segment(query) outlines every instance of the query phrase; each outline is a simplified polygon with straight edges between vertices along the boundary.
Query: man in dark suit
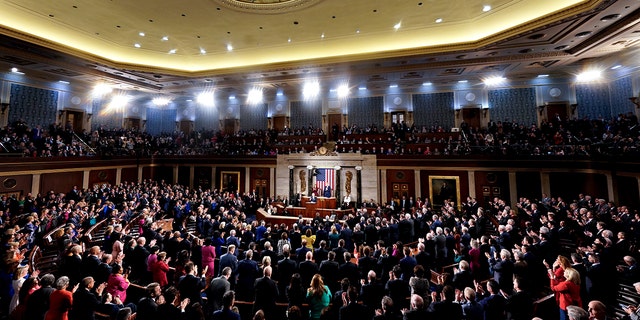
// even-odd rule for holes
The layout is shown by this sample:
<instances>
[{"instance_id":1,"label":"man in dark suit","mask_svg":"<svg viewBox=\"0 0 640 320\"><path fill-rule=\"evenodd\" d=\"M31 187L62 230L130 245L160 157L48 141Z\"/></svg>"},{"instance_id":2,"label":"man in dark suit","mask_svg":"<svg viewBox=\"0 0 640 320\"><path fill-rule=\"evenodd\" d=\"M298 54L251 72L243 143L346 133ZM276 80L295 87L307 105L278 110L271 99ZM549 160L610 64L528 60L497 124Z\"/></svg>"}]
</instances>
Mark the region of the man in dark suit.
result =
<instances>
[{"instance_id":1,"label":"man in dark suit","mask_svg":"<svg viewBox=\"0 0 640 320\"><path fill-rule=\"evenodd\" d=\"M266 319L273 319L277 318L275 313L276 305L276 299L279 295L278 289L276 283L271 278L272 270L270 266L264 267L264 269L262 278L257 279L254 285L255 291L255 296L253 310L254 315L258 310L263 310Z\"/></svg>"},{"instance_id":2,"label":"man in dark suit","mask_svg":"<svg viewBox=\"0 0 640 320\"><path fill-rule=\"evenodd\" d=\"M251 301L253 293L253 285L258 277L259 275L259 268L257 262L253 260L253 250L247 250L245 254L245 259L241 260L238 264L237 273L238 276L236 289L238 298L242 301Z\"/></svg>"},{"instance_id":3,"label":"man in dark suit","mask_svg":"<svg viewBox=\"0 0 640 320\"><path fill-rule=\"evenodd\" d=\"M357 265L351 262L351 254L348 252L344 252L344 259L346 262L339 267L340 278L348 278L351 284L355 285L359 284L360 278L361 278L359 270Z\"/></svg>"},{"instance_id":4,"label":"man in dark suit","mask_svg":"<svg viewBox=\"0 0 640 320\"><path fill-rule=\"evenodd\" d=\"M366 278L366 275L369 270L376 270L377 268L377 259L373 258L371 255L371 249L367 246L366 245L363 249L363 255L358 260L358 265L359 271L361 275L361 278Z\"/></svg>"},{"instance_id":5,"label":"man in dark suit","mask_svg":"<svg viewBox=\"0 0 640 320\"><path fill-rule=\"evenodd\" d=\"M303 239L299 248L295 249L296 259L296 263L303 262L306 256L306 253L311 251L312 250L307 247L307 240L305 239Z\"/></svg>"},{"instance_id":6,"label":"man in dark suit","mask_svg":"<svg viewBox=\"0 0 640 320\"><path fill-rule=\"evenodd\" d=\"M486 285L486 293L482 288L480 284L476 285L476 291L482 294L478 303L484 307L484 319L505 319L505 314L506 300L503 296L499 294L500 287L497 281L489 280Z\"/></svg>"},{"instance_id":7,"label":"man in dark suit","mask_svg":"<svg viewBox=\"0 0 640 320\"><path fill-rule=\"evenodd\" d=\"M376 277L376 273L372 270L370 270L367 275L367 281L363 280L363 282L360 293L360 298L364 305L371 309L376 309L380 307L380 302L385 293L383 285L377 281Z\"/></svg>"},{"instance_id":8,"label":"man in dark suit","mask_svg":"<svg viewBox=\"0 0 640 320\"><path fill-rule=\"evenodd\" d=\"M313 256L316 263L319 264L326 260L327 260L328 256L327 244L325 240L321 240L317 249L314 250L314 252ZM317 239L317 235L316 233L316 237Z\"/></svg>"},{"instance_id":9,"label":"man in dark suit","mask_svg":"<svg viewBox=\"0 0 640 320\"><path fill-rule=\"evenodd\" d=\"M430 311L433 315L432 319L462 320L463 317L462 308L460 304L454 302L455 298L455 290L451 285L446 285L443 289L441 293L441 301L434 301L430 307ZM432 294L433 298L436 296Z\"/></svg>"},{"instance_id":10,"label":"man in dark suit","mask_svg":"<svg viewBox=\"0 0 640 320\"><path fill-rule=\"evenodd\" d=\"M185 265L185 269L186 275L181 278L178 284L178 288L180 292L180 299L189 298L191 304L196 303L203 304L202 298L200 293L206 286L205 276L207 267L199 273L197 267L190 261Z\"/></svg>"},{"instance_id":11,"label":"man in dark suit","mask_svg":"<svg viewBox=\"0 0 640 320\"><path fill-rule=\"evenodd\" d=\"M89 249L88 255L82 260L82 274L85 278L90 276L95 278L99 267L101 263L99 256L100 254L100 246L94 246Z\"/></svg>"},{"instance_id":12,"label":"man in dark suit","mask_svg":"<svg viewBox=\"0 0 640 320\"><path fill-rule=\"evenodd\" d=\"M514 268L514 263L510 260L511 256L509 251L505 249L500 251L500 259L496 259L498 254L496 251L495 257L489 257L488 252L486 255L489 259L490 267L493 273L494 280L499 284L501 289L508 293L512 292L513 286L513 281L512 283Z\"/></svg>"},{"instance_id":13,"label":"man in dark suit","mask_svg":"<svg viewBox=\"0 0 640 320\"><path fill-rule=\"evenodd\" d=\"M319 272L322 276L325 284L330 288L332 292L335 292L338 285L339 268L339 264L335 260L336 253L332 251L328 253L328 260L322 261L319 267Z\"/></svg>"},{"instance_id":14,"label":"man in dark suit","mask_svg":"<svg viewBox=\"0 0 640 320\"><path fill-rule=\"evenodd\" d=\"M241 318L239 314L233 311L233 307L235 300L235 295L234 291L227 291L222 297L223 305L223 309L214 312L211 320L240 320Z\"/></svg>"},{"instance_id":15,"label":"man in dark suit","mask_svg":"<svg viewBox=\"0 0 640 320\"><path fill-rule=\"evenodd\" d=\"M219 277L212 279L209 288L207 288L207 298L209 309L209 313L219 310L223 307L223 296L226 292L230 291L230 284L228 280L231 275L232 271L230 267L226 267L221 271L221 275ZM253 282L251 285L253 286Z\"/></svg>"},{"instance_id":16,"label":"man in dark suit","mask_svg":"<svg viewBox=\"0 0 640 320\"><path fill-rule=\"evenodd\" d=\"M349 251L344 247L345 245L345 240L340 238L338 242L338 246L331 251L335 253L335 258L336 262L340 265L344 263L344 253Z\"/></svg>"},{"instance_id":17,"label":"man in dark suit","mask_svg":"<svg viewBox=\"0 0 640 320\"><path fill-rule=\"evenodd\" d=\"M73 295L73 301L71 313L69 318L72 320L91 320L95 319L95 314L96 308L102 303L98 297L101 296L103 291L106 286L106 283L102 283L95 289L95 293L92 292L96 281L91 277L86 277L81 281L81 285Z\"/></svg>"},{"instance_id":18,"label":"man in dark suit","mask_svg":"<svg viewBox=\"0 0 640 320\"><path fill-rule=\"evenodd\" d=\"M50 274L44 274L40 279L40 288L33 292L27 301L27 306L25 315L25 319L42 320L45 318L45 315L49 308L50 300L49 301L50 295L55 290L52 286L55 281L55 277Z\"/></svg>"},{"instance_id":19,"label":"man in dark suit","mask_svg":"<svg viewBox=\"0 0 640 320\"><path fill-rule=\"evenodd\" d=\"M424 320L433 319L432 314L429 310L425 308L424 303L424 299L420 295L412 294L410 302L410 310L405 310L407 309L402 310L403 316L403 320Z\"/></svg>"},{"instance_id":20,"label":"man in dark suit","mask_svg":"<svg viewBox=\"0 0 640 320\"><path fill-rule=\"evenodd\" d=\"M373 317L372 309L364 305L358 304L358 291L356 287L350 285L348 292L342 294L343 306L339 310L339 320L369 320Z\"/></svg>"},{"instance_id":21,"label":"man in dark suit","mask_svg":"<svg viewBox=\"0 0 640 320\"><path fill-rule=\"evenodd\" d=\"M227 253L223 254L220 258L219 269L221 270L227 267L231 268L232 274L229 280L233 289L235 286L235 278L237 273L238 260L235 255L235 251L236 247L234 245L230 245L227 249Z\"/></svg>"},{"instance_id":22,"label":"man in dark suit","mask_svg":"<svg viewBox=\"0 0 640 320\"><path fill-rule=\"evenodd\" d=\"M313 256L312 252L307 252L306 255L305 260L299 264L298 268L303 286L310 284L311 280L315 274L319 272L319 268L317 264L313 260Z\"/></svg>"},{"instance_id":23,"label":"man in dark suit","mask_svg":"<svg viewBox=\"0 0 640 320\"><path fill-rule=\"evenodd\" d=\"M326 187L325 185L323 192L323 196L328 198L331 197L331 187L327 185Z\"/></svg>"},{"instance_id":24,"label":"man in dark suit","mask_svg":"<svg viewBox=\"0 0 640 320\"><path fill-rule=\"evenodd\" d=\"M285 245L283 252L284 258L277 262L278 270L277 268L276 278L278 282L278 289L281 294L280 301L287 301L286 296L286 288L289 284L292 275L297 272L297 263L290 259L290 253L289 249Z\"/></svg>"}]
</instances>

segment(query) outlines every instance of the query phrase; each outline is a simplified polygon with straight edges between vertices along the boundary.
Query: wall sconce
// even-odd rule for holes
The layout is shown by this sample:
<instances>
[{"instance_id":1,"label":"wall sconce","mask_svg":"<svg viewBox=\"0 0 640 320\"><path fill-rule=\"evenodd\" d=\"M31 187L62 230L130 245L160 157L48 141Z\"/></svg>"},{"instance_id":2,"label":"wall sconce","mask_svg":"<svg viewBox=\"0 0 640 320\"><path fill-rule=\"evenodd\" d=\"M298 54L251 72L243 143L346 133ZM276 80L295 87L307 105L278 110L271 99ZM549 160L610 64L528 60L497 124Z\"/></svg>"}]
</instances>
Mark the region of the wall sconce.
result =
<instances>
[{"instance_id":1,"label":"wall sconce","mask_svg":"<svg viewBox=\"0 0 640 320\"><path fill-rule=\"evenodd\" d=\"M93 114L92 113L88 113L87 116L87 121L89 121L92 117Z\"/></svg>"},{"instance_id":2,"label":"wall sconce","mask_svg":"<svg viewBox=\"0 0 640 320\"><path fill-rule=\"evenodd\" d=\"M460 111L460 109L455 109L455 117L458 118L459 118L460 114L461 109Z\"/></svg>"},{"instance_id":3,"label":"wall sconce","mask_svg":"<svg viewBox=\"0 0 640 320\"><path fill-rule=\"evenodd\" d=\"M1 114L4 115L9 106L9 103L2 103L1 106Z\"/></svg>"},{"instance_id":4,"label":"wall sconce","mask_svg":"<svg viewBox=\"0 0 640 320\"><path fill-rule=\"evenodd\" d=\"M538 106L538 111L540 116L542 116L544 111L546 107L547 106L542 105L544 106Z\"/></svg>"},{"instance_id":5,"label":"wall sconce","mask_svg":"<svg viewBox=\"0 0 640 320\"><path fill-rule=\"evenodd\" d=\"M483 117L485 117L486 119L487 115L489 108L484 108L482 109Z\"/></svg>"},{"instance_id":6,"label":"wall sconce","mask_svg":"<svg viewBox=\"0 0 640 320\"><path fill-rule=\"evenodd\" d=\"M63 116L65 111L63 110L59 110L58 113L58 117L61 119Z\"/></svg>"},{"instance_id":7,"label":"wall sconce","mask_svg":"<svg viewBox=\"0 0 640 320\"><path fill-rule=\"evenodd\" d=\"M571 104L570 107L571 107L571 111L572 115L575 114L576 109L578 108L578 104Z\"/></svg>"},{"instance_id":8,"label":"wall sconce","mask_svg":"<svg viewBox=\"0 0 640 320\"><path fill-rule=\"evenodd\" d=\"M636 97L630 97L629 100L637 107L635 108L640 108L640 103L638 102L638 98Z\"/></svg>"}]
</instances>

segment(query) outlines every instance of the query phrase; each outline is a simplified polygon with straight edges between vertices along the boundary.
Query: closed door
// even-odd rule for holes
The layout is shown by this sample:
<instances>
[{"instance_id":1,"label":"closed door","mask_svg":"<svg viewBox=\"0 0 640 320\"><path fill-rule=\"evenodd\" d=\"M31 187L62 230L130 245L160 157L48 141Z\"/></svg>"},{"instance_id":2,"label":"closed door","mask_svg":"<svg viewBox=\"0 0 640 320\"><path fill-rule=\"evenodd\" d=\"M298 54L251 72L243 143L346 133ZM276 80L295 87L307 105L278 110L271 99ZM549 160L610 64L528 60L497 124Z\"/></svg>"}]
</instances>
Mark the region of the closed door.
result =
<instances>
[{"instance_id":1,"label":"closed door","mask_svg":"<svg viewBox=\"0 0 640 320\"><path fill-rule=\"evenodd\" d=\"M225 119L224 122L224 132L227 134L234 134L235 132L235 128L236 120L234 119Z\"/></svg>"},{"instance_id":2,"label":"closed door","mask_svg":"<svg viewBox=\"0 0 640 320\"><path fill-rule=\"evenodd\" d=\"M463 107L462 112L463 121L467 123L471 128L480 128L481 126L481 121L480 116L481 118L480 108L464 108Z\"/></svg>"},{"instance_id":3,"label":"closed door","mask_svg":"<svg viewBox=\"0 0 640 320\"><path fill-rule=\"evenodd\" d=\"M339 138L339 132L342 126L342 115L340 114L328 114L327 116L329 128L329 130L327 130L328 135L328 139L335 141Z\"/></svg>"},{"instance_id":4,"label":"closed door","mask_svg":"<svg viewBox=\"0 0 640 320\"><path fill-rule=\"evenodd\" d=\"M193 121L185 120L187 121L184 120L180 121L180 130L185 134L190 134L192 130L194 122Z\"/></svg>"},{"instance_id":5,"label":"closed door","mask_svg":"<svg viewBox=\"0 0 640 320\"><path fill-rule=\"evenodd\" d=\"M273 128L277 131L282 131L285 129L286 123L286 116L276 116L274 117Z\"/></svg>"}]
</instances>

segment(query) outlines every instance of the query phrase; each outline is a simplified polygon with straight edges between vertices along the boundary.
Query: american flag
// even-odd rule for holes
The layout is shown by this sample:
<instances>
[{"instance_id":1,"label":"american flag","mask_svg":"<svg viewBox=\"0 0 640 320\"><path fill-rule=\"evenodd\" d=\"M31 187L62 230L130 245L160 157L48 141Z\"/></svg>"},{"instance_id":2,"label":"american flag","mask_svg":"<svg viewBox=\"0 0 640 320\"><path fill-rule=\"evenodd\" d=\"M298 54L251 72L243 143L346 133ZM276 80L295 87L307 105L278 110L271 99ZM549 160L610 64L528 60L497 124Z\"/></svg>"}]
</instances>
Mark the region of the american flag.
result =
<instances>
[{"instance_id":1,"label":"american flag","mask_svg":"<svg viewBox=\"0 0 640 320\"><path fill-rule=\"evenodd\" d=\"M324 186L330 186L332 191L334 190L335 177L334 173L334 169L330 169L318 168L316 178L315 187L317 191L318 195L322 195L324 190Z\"/></svg>"}]
</instances>

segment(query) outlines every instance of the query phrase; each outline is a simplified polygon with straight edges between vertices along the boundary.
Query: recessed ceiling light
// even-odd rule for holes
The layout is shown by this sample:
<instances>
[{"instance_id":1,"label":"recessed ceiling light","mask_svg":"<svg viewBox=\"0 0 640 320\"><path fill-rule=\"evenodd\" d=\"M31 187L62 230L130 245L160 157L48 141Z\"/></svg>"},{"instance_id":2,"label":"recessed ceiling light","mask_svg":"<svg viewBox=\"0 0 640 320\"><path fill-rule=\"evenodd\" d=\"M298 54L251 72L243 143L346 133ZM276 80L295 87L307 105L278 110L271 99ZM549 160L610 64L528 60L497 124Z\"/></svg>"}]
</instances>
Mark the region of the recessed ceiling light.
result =
<instances>
[{"instance_id":1,"label":"recessed ceiling light","mask_svg":"<svg viewBox=\"0 0 640 320\"><path fill-rule=\"evenodd\" d=\"M396 84L392 84L388 86L390 87L388 88L396 88L399 86Z\"/></svg>"},{"instance_id":2,"label":"recessed ceiling light","mask_svg":"<svg viewBox=\"0 0 640 320\"><path fill-rule=\"evenodd\" d=\"M139 36L144 37L145 35L145 33L143 32L139 32Z\"/></svg>"},{"instance_id":3,"label":"recessed ceiling light","mask_svg":"<svg viewBox=\"0 0 640 320\"><path fill-rule=\"evenodd\" d=\"M70 84L70 82L62 80L57 81L62 84Z\"/></svg>"},{"instance_id":4,"label":"recessed ceiling light","mask_svg":"<svg viewBox=\"0 0 640 320\"><path fill-rule=\"evenodd\" d=\"M360 87L359 86L358 90L363 91L368 89L364 86Z\"/></svg>"},{"instance_id":5,"label":"recessed ceiling light","mask_svg":"<svg viewBox=\"0 0 640 320\"><path fill-rule=\"evenodd\" d=\"M359 34L360 33L360 29L357 29L356 32L356 34Z\"/></svg>"},{"instance_id":6,"label":"recessed ceiling light","mask_svg":"<svg viewBox=\"0 0 640 320\"><path fill-rule=\"evenodd\" d=\"M11 72L15 74L18 74L23 75L24 73L19 71L18 68L14 67L12 69L11 67Z\"/></svg>"},{"instance_id":7,"label":"recessed ceiling light","mask_svg":"<svg viewBox=\"0 0 640 320\"><path fill-rule=\"evenodd\" d=\"M458 83L466 83L469 81L467 80L459 80Z\"/></svg>"},{"instance_id":8,"label":"recessed ceiling light","mask_svg":"<svg viewBox=\"0 0 640 320\"><path fill-rule=\"evenodd\" d=\"M616 65L610 68L613 70L614 70L618 69L622 67L622 65Z\"/></svg>"},{"instance_id":9,"label":"recessed ceiling light","mask_svg":"<svg viewBox=\"0 0 640 320\"><path fill-rule=\"evenodd\" d=\"M547 74L541 74L536 77L541 78L546 78L550 76Z\"/></svg>"},{"instance_id":10,"label":"recessed ceiling light","mask_svg":"<svg viewBox=\"0 0 640 320\"><path fill-rule=\"evenodd\" d=\"M430 86L433 84L430 82L425 82L421 85L426 86Z\"/></svg>"},{"instance_id":11,"label":"recessed ceiling light","mask_svg":"<svg viewBox=\"0 0 640 320\"><path fill-rule=\"evenodd\" d=\"M177 49L172 49L167 53L171 54L175 54L177 51Z\"/></svg>"},{"instance_id":12,"label":"recessed ceiling light","mask_svg":"<svg viewBox=\"0 0 640 320\"><path fill-rule=\"evenodd\" d=\"M233 46L231 44L227 44L226 49L227 47L227 51L233 51Z\"/></svg>"},{"instance_id":13,"label":"recessed ceiling light","mask_svg":"<svg viewBox=\"0 0 640 320\"><path fill-rule=\"evenodd\" d=\"M443 19L441 18L437 18L435 21L435 23L439 23L443 22Z\"/></svg>"},{"instance_id":14,"label":"recessed ceiling light","mask_svg":"<svg viewBox=\"0 0 640 320\"><path fill-rule=\"evenodd\" d=\"M399 23L395 24L393 28L396 30L400 29L401 25L401 22L397 22Z\"/></svg>"},{"instance_id":15,"label":"recessed ceiling light","mask_svg":"<svg viewBox=\"0 0 640 320\"><path fill-rule=\"evenodd\" d=\"M325 38L325 34L323 32L321 35L322 40L323 39Z\"/></svg>"},{"instance_id":16,"label":"recessed ceiling light","mask_svg":"<svg viewBox=\"0 0 640 320\"><path fill-rule=\"evenodd\" d=\"M288 41L289 44L292 40L291 38L288 38L287 42Z\"/></svg>"},{"instance_id":17,"label":"recessed ceiling light","mask_svg":"<svg viewBox=\"0 0 640 320\"><path fill-rule=\"evenodd\" d=\"M493 8L489 5L484 5L482 10L483 12L487 12L491 10Z\"/></svg>"},{"instance_id":18,"label":"recessed ceiling light","mask_svg":"<svg viewBox=\"0 0 640 320\"><path fill-rule=\"evenodd\" d=\"M201 54L205 54L208 52L203 48L201 48L200 51Z\"/></svg>"},{"instance_id":19,"label":"recessed ceiling light","mask_svg":"<svg viewBox=\"0 0 640 320\"><path fill-rule=\"evenodd\" d=\"M168 36L164 36L160 39L163 41L168 41L169 39L169 37Z\"/></svg>"},{"instance_id":20,"label":"recessed ceiling light","mask_svg":"<svg viewBox=\"0 0 640 320\"><path fill-rule=\"evenodd\" d=\"M136 43L135 42L134 47L139 48L142 46L138 43Z\"/></svg>"}]
</instances>

